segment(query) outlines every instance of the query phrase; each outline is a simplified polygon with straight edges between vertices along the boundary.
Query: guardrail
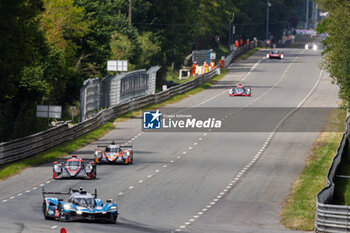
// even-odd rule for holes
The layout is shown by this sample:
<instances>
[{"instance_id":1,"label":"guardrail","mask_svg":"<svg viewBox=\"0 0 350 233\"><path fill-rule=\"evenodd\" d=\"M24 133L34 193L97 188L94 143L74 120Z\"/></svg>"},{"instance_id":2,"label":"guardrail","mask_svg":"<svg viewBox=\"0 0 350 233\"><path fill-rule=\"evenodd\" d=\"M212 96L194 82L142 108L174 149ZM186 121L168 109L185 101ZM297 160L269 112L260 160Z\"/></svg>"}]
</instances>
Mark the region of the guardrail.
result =
<instances>
[{"instance_id":1,"label":"guardrail","mask_svg":"<svg viewBox=\"0 0 350 233\"><path fill-rule=\"evenodd\" d=\"M158 103L165 100L199 86L201 84L208 81L217 74L221 70L217 65L214 69L191 81L172 87L165 91L151 95L142 96L101 111L97 115L78 124L72 127L68 127L68 124L49 129L29 136L14 140L0 143L0 165L24 159L49 149L62 143L72 140L89 132L95 129L99 126L129 111L136 109L141 108L150 104ZM246 51L256 46L254 42L239 49L232 53L238 53L236 54L230 54L230 56L234 58Z\"/></svg>"},{"instance_id":2,"label":"guardrail","mask_svg":"<svg viewBox=\"0 0 350 233\"><path fill-rule=\"evenodd\" d=\"M335 188L334 179L336 175L337 169L342 160L343 156L347 155L347 151L349 140L348 141L350 130L350 117L348 116L345 123L345 131L343 135L337 151L336 155L333 159L332 164L328 172L327 177L327 186L318 193L316 197L315 232L323 232L327 233L334 232L350 232L350 206L335 205L331 204L333 199L334 191Z\"/></svg>"},{"instance_id":3,"label":"guardrail","mask_svg":"<svg viewBox=\"0 0 350 233\"><path fill-rule=\"evenodd\" d=\"M248 50L252 48L253 48L257 47L259 42L257 41L253 41L249 43L242 47L237 48L237 49L225 58L225 68L227 68L233 60L241 55ZM259 44L262 45L262 43Z\"/></svg>"}]
</instances>

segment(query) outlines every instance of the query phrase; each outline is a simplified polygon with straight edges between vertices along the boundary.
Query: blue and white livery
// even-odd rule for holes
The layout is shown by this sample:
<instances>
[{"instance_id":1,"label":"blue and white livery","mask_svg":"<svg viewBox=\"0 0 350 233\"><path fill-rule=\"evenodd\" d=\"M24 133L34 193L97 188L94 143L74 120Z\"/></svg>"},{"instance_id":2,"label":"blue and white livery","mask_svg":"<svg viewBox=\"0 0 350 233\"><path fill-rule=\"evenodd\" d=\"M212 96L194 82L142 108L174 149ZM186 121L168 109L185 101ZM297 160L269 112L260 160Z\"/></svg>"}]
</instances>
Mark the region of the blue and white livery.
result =
<instances>
[{"instance_id":1,"label":"blue and white livery","mask_svg":"<svg viewBox=\"0 0 350 233\"><path fill-rule=\"evenodd\" d=\"M45 219L52 219L62 221L88 220L97 221L99 220L109 222L116 223L118 215L118 208L117 204L112 202L112 200L108 200L104 203L99 199L97 197L97 193L96 188L94 194L87 193L86 191L81 188L77 189L73 188L70 188L68 193L58 192L45 192L44 189L42 193L44 199L42 209ZM46 195L65 195L70 197L65 201L61 199L54 197L46 197Z\"/></svg>"}]
</instances>

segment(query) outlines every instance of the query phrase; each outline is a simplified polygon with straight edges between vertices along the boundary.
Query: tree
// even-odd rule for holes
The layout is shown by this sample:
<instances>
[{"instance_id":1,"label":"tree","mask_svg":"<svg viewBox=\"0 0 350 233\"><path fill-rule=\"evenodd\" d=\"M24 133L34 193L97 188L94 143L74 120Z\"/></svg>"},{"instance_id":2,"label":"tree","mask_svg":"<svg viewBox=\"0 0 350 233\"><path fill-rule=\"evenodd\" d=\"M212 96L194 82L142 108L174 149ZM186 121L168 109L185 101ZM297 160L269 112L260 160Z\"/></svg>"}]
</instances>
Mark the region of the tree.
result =
<instances>
[{"instance_id":1,"label":"tree","mask_svg":"<svg viewBox=\"0 0 350 233\"><path fill-rule=\"evenodd\" d=\"M331 77L333 77L340 88L340 96L345 105L349 106L350 100L350 40L349 42L350 34L350 29L348 25L350 24L350 2L343 0L319 0L317 1L323 9L329 12L329 17L323 20L317 27L318 33L326 33L329 35L323 42L325 48L323 61L321 67L325 69L329 72Z\"/></svg>"},{"instance_id":2,"label":"tree","mask_svg":"<svg viewBox=\"0 0 350 233\"><path fill-rule=\"evenodd\" d=\"M37 17L43 10L42 2L39 0L2 0L0 6L0 51L0 90L2 94L0 96L0 140L6 140L30 133L36 125L29 118L28 120L30 127L20 129L25 124L20 118L21 113L25 114L34 109L32 104L39 100L47 83L41 80L43 73L43 69L41 66L41 62L48 52L48 48L43 34L39 29L39 23ZM17 136L15 132L20 132Z\"/></svg>"}]
</instances>

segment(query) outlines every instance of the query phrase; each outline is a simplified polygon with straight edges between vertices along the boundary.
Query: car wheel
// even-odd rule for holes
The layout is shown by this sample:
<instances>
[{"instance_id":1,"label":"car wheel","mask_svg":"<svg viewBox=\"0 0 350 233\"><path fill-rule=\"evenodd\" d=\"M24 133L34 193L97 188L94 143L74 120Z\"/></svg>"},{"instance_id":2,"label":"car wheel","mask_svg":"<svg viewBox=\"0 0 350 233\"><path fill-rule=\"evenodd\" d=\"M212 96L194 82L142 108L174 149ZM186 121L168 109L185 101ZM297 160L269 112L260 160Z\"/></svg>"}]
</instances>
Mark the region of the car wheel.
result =
<instances>
[{"instance_id":1,"label":"car wheel","mask_svg":"<svg viewBox=\"0 0 350 233\"><path fill-rule=\"evenodd\" d=\"M96 170L95 170L93 175L93 179L96 179Z\"/></svg>"},{"instance_id":2,"label":"car wheel","mask_svg":"<svg viewBox=\"0 0 350 233\"><path fill-rule=\"evenodd\" d=\"M130 157L130 162L129 163L130 165L133 164L133 156Z\"/></svg>"},{"instance_id":3,"label":"car wheel","mask_svg":"<svg viewBox=\"0 0 350 233\"><path fill-rule=\"evenodd\" d=\"M46 202L44 202L42 208L43 214L45 219L48 220L49 219L48 214Z\"/></svg>"},{"instance_id":4,"label":"car wheel","mask_svg":"<svg viewBox=\"0 0 350 233\"><path fill-rule=\"evenodd\" d=\"M65 215L62 207L61 202L58 207L59 213L59 219L57 220L62 221L63 221L62 216L66 217L65 218L64 221L70 221L70 217L69 214L67 214Z\"/></svg>"},{"instance_id":5,"label":"car wheel","mask_svg":"<svg viewBox=\"0 0 350 233\"><path fill-rule=\"evenodd\" d=\"M58 206L59 215L58 220L61 221L62 221L62 216L64 215L63 210L61 203L59 203Z\"/></svg>"},{"instance_id":6,"label":"car wheel","mask_svg":"<svg viewBox=\"0 0 350 233\"><path fill-rule=\"evenodd\" d=\"M111 223L116 224L117 222L117 216L113 217L112 215Z\"/></svg>"},{"instance_id":7,"label":"car wheel","mask_svg":"<svg viewBox=\"0 0 350 233\"><path fill-rule=\"evenodd\" d=\"M60 202L58 205L58 209L57 207L59 213L58 220L61 221L62 221L62 213L63 215L62 211L63 213L62 207Z\"/></svg>"}]
</instances>

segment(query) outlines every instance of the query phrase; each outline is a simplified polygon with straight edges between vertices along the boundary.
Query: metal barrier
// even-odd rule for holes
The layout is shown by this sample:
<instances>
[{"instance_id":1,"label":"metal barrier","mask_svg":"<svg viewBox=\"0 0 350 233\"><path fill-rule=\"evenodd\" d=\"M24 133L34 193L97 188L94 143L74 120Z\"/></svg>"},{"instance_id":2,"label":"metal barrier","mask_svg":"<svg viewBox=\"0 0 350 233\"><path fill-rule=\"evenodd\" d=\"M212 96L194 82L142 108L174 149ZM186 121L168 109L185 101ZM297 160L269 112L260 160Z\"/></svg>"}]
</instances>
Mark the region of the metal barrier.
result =
<instances>
[{"instance_id":1,"label":"metal barrier","mask_svg":"<svg viewBox=\"0 0 350 233\"><path fill-rule=\"evenodd\" d=\"M92 117L98 113L99 109L107 108L140 96L155 94L156 74L160 68L159 66L155 66L146 71L145 69L132 71L127 73L117 74L105 77L103 80L99 81L99 79L89 79L85 81L83 86L80 91L80 120L83 121Z\"/></svg>"},{"instance_id":2,"label":"metal barrier","mask_svg":"<svg viewBox=\"0 0 350 233\"><path fill-rule=\"evenodd\" d=\"M225 68L226 68L230 65L232 61L247 51L258 46L258 42L257 41L253 41L248 44L246 44L242 47L237 48L237 49L228 56L225 59Z\"/></svg>"},{"instance_id":3,"label":"metal barrier","mask_svg":"<svg viewBox=\"0 0 350 233\"><path fill-rule=\"evenodd\" d=\"M29 136L14 140L0 143L0 165L24 159L49 149L62 143L70 141L79 137L95 129L99 126L129 111L147 106L148 105L158 103L199 86L201 84L208 81L221 71L218 65L214 69L193 80L170 88L165 91L159 93L142 96L122 103L117 104L117 105L101 111L91 118L71 127L67 124L41 132ZM151 72L155 79L155 72L159 69L154 68ZM242 53L251 47L246 46L244 50L238 50ZM97 92L94 88L92 95ZM237 55L231 54L232 58ZM150 91L155 91L151 89Z\"/></svg>"},{"instance_id":4,"label":"metal barrier","mask_svg":"<svg viewBox=\"0 0 350 233\"><path fill-rule=\"evenodd\" d=\"M332 164L328 172L327 177L327 186L318 193L316 197L315 229L316 232L325 232L329 233L334 232L350 232L350 206L333 205L332 202L335 188L334 179L336 175L337 169L342 160L343 156L347 154L348 140L350 131L349 127L350 121L350 117L348 116L345 123L345 131L343 135L337 151L336 155L333 159Z\"/></svg>"}]
</instances>

